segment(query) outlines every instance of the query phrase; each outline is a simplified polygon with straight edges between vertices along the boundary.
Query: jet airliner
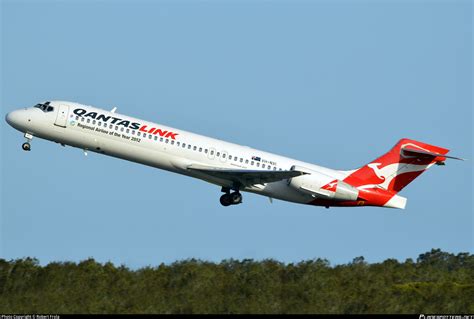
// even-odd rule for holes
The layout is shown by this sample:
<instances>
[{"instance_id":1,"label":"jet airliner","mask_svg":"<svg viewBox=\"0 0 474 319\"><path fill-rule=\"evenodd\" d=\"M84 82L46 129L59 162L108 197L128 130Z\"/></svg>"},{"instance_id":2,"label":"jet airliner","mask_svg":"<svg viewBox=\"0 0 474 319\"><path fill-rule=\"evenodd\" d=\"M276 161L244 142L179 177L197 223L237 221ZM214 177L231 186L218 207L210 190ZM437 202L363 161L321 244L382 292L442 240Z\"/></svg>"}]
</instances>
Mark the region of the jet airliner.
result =
<instances>
[{"instance_id":1,"label":"jet airliner","mask_svg":"<svg viewBox=\"0 0 474 319\"><path fill-rule=\"evenodd\" d=\"M189 132L116 113L116 108L109 111L77 103L62 101L46 101L23 109L12 111L6 115L6 120L10 125L24 134L26 141L21 147L26 151L31 151L31 140L36 137L82 149L86 155L89 151L111 156L200 179L219 186L223 195L219 198L223 207L242 203L242 192L250 192L276 199L292 202L326 207L335 206L349 207L358 206L376 206L405 209L407 199L397 194L408 184L433 165L444 165L446 158L461 159L447 155L448 149L405 138L399 140L393 148L373 161L357 169L351 170L338 170L327 168Z\"/></svg>"}]
</instances>

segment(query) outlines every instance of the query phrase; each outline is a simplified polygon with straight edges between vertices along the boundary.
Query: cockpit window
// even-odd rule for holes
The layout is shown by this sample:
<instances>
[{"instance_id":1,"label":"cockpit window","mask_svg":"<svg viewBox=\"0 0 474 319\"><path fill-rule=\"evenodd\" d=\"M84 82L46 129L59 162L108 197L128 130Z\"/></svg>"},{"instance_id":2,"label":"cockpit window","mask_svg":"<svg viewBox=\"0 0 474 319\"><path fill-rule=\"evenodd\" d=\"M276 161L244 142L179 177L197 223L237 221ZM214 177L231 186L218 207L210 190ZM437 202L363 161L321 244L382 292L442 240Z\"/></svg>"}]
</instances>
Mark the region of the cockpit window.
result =
<instances>
[{"instance_id":1,"label":"cockpit window","mask_svg":"<svg viewBox=\"0 0 474 319\"><path fill-rule=\"evenodd\" d=\"M52 112L54 109L54 107L50 106L50 102L49 101L42 104L37 104L33 107L41 109L44 112Z\"/></svg>"}]
</instances>

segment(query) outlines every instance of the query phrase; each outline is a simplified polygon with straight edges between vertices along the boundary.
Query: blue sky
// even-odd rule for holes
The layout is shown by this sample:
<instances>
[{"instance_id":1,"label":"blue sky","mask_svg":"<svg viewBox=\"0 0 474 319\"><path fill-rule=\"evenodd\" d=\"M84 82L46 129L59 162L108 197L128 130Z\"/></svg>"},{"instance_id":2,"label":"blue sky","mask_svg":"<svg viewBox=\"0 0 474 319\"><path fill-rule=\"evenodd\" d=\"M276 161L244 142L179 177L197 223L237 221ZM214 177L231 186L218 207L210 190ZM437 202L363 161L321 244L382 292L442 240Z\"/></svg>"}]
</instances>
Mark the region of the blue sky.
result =
<instances>
[{"instance_id":1,"label":"blue sky","mask_svg":"<svg viewBox=\"0 0 474 319\"><path fill-rule=\"evenodd\" d=\"M451 154L472 159L465 162L449 161L445 167L433 167L399 194L408 198L407 210L372 208L321 208L274 201L252 194L244 194L244 205L226 208L219 205L220 188L201 181L93 153L86 158L80 150L34 139L31 153L21 151L22 135L1 121L1 236L0 257L8 259L29 256L38 258L44 264L53 261L79 260L90 258L138 267L189 258L217 261L228 258L273 258L287 263L320 257L329 259L333 264L345 263L362 254L370 263L390 258L413 258L435 247L451 252L473 252L472 152L472 3L468 1L133 1L1 1L1 114L48 99L63 99L106 108L118 107L118 112L329 167L344 169L357 168L390 149L400 138L407 137L451 149Z\"/></svg>"}]
</instances>

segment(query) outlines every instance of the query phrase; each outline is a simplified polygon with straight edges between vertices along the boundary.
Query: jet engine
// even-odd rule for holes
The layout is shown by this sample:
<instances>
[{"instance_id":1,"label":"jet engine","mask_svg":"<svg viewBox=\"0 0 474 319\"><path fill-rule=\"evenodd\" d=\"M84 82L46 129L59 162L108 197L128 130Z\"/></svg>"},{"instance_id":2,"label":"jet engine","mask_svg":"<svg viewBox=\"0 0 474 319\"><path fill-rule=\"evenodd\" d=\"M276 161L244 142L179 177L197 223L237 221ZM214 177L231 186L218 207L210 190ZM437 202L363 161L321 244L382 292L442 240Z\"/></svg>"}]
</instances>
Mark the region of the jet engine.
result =
<instances>
[{"instance_id":1,"label":"jet engine","mask_svg":"<svg viewBox=\"0 0 474 319\"><path fill-rule=\"evenodd\" d=\"M333 178L323 173L298 166L294 166L290 169L306 172L307 174L295 177L288 180L288 186L317 198L328 199L342 201L353 201L357 200L359 194L359 190L345 182Z\"/></svg>"}]
</instances>

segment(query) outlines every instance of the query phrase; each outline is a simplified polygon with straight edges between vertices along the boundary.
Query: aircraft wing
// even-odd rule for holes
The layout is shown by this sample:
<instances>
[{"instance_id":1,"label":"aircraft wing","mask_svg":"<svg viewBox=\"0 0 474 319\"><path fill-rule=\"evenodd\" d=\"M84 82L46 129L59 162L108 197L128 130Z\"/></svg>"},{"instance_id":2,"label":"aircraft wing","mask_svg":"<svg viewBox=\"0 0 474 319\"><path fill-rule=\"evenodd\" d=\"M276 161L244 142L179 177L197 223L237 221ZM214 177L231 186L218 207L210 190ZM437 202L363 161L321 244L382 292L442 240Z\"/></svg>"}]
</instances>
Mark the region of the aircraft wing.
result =
<instances>
[{"instance_id":1,"label":"aircraft wing","mask_svg":"<svg viewBox=\"0 0 474 319\"><path fill-rule=\"evenodd\" d=\"M268 183L279 181L306 174L305 172L294 170L290 171L256 170L234 169L223 168L194 164L187 166L187 169L221 179L227 180L232 182L235 184L243 186L252 186L252 185Z\"/></svg>"}]
</instances>

